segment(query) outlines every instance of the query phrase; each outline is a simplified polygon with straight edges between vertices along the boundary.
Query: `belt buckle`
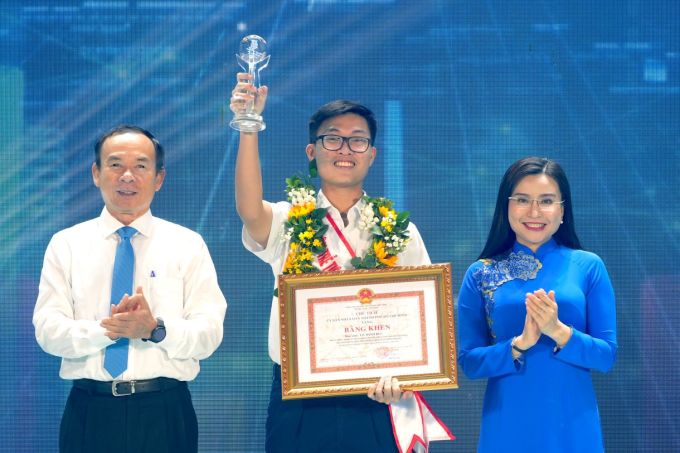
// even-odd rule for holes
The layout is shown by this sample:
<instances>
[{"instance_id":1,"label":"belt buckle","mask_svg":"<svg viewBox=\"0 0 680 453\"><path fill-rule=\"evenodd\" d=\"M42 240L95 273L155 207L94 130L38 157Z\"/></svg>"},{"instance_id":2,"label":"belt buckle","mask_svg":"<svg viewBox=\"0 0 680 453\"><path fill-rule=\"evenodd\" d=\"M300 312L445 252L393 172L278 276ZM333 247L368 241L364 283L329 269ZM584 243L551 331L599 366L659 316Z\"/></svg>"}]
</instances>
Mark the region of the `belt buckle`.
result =
<instances>
[{"instance_id":1,"label":"belt buckle","mask_svg":"<svg viewBox=\"0 0 680 453\"><path fill-rule=\"evenodd\" d=\"M127 396L131 395L135 393L135 381L133 380L129 381L115 380L112 383L112 395L117 397L122 396ZM129 383L130 385L130 392L128 393L120 393L117 388L118 384L122 384L120 383Z\"/></svg>"}]
</instances>

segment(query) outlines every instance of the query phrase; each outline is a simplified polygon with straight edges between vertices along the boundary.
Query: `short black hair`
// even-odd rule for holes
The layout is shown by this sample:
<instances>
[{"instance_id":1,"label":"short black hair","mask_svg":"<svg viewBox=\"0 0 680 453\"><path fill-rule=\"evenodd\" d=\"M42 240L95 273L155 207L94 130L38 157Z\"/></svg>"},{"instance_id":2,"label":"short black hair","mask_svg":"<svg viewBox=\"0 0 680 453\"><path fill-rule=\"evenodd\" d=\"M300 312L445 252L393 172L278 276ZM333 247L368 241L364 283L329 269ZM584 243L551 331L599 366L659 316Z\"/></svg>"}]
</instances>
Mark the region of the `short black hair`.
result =
<instances>
[{"instance_id":1,"label":"short black hair","mask_svg":"<svg viewBox=\"0 0 680 453\"><path fill-rule=\"evenodd\" d=\"M105 141L109 138L113 136L131 132L141 134L150 139L154 146L155 151L156 173L160 172L164 167L164 157L165 153L163 147L153 134L147 130L135 125L122 124L115 127L100 136L96 141L94 145L95 160L94 162L97 168L101 168L101 149Z\"/></svg>"},{"instance_id":2,"label":"short black hair","mask_svg":"<svg viewBox=\"0 0 680 453\"><path fill-rule=\"evenodd\" d=\"M375 141L377 130L377 123L373 112L367 107L354 101L344 100L334 100L322 106L310 117L309 124L309 143L312 144L316 142L317 134L322 123L328 119L350 113L358 115L365 119L369 127L371 146Z\"/></svg>"},{"instance_id":3,"label":"short black hair","mask_svg":"<svg viewBox=\"0 0 680 453\"><path fill-rule=\"evenodd\" d=\"M515 162L507 169L502 179L498 192L492 223L484 249L478 259L490 258L500 255L512 247L516 239L516 235L510 225L508 217L508 197L512 196L512 192L523 178L530 175L545 174L557 182L563 201L564 213L562 223L553 236L557 243L573 249L583 249L576 234L575 230L569 182L563 169L558 163L547 158L533 157L526 157Z\"/></svg>"}]
</instances>

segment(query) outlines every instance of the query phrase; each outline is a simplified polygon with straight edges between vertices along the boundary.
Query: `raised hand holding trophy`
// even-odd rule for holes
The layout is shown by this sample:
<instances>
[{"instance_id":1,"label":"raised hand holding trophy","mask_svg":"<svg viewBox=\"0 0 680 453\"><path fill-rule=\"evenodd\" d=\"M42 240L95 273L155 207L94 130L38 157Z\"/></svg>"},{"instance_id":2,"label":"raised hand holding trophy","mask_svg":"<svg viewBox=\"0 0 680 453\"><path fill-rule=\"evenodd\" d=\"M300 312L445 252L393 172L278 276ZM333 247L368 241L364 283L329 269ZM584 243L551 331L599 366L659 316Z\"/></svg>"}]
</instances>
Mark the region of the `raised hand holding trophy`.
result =
<instances>
[{"instance_id":1,"label":"raised hand holding trophy","mask_svg":"<svg viewBox=\"0 0 680 453\"><path fill-rule=\"evenodd\" d=\"M242 67L244 71L251 75L251 82L257 90L260 85L260 71L268 65L270 57L267 53L267 43L262 37L255 35L248 35L242 39L240 43L239 52L236 56L238 64ZM247 132L257 132L265 129L266 125L263 120L262 116L255 111L255 99L245 102L245 107L242 111L236 112L230 123L231 127L237 130Z\"/></svg>"}]
</instances>

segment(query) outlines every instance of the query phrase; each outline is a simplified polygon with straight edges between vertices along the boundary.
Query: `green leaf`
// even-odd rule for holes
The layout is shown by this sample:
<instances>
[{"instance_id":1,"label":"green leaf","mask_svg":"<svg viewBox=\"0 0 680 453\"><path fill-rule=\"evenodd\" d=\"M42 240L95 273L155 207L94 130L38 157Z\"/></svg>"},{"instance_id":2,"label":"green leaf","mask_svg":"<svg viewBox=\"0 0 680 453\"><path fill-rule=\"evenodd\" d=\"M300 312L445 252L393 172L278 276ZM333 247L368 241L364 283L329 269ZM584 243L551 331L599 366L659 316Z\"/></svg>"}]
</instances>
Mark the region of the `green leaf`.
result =
<instances>
[{"instance_id":1,"label":"green leaf","mask_svg":"<svg viewBox=\"0 0 680 453\"><path fill-rule=\"evenodd\" d=\"M324 253L326 249L324 246L316 247L312 245L310 248L311 252L316 255L319 255Z\"/></svg>"},{"instance_id":2,"label":"green leaf","mask_svg":"<svg viewBox=\"0 0 680 453\"><path fill-rule=\"evenodd\" d=\"M400 224L405 221L408 221L410 214L408 211L403 211L398 213L396 221L397 224Z\"/></svg>"},{"instance_id":3,"label":"green leaf","mask_svg":"<svg viewBox=\"0 0 680 453\"><path fill-rule=\"evenodd\" d=\"M318 228L315 237L322 238L327 231L329 227L327 224L323 224L322 226Z\"/></svg>"},{"instance_id":4,"label":"green leaf","mask_svg":"<svg viewBox=\"0 0 680 453\"><path fill-rule=\"evenodd\" d=\"M365 257L364 261L364 265L365 265L367 269L372 269L376 267L377 263L375 256L369 254Z\"/></svg>"},{"instance_id":5,"label":"green leaf","mask_svg":"<svg viewBox=\"0 0 680 453\"><path fill-rule=\"evenodd\" d=\"M383 206L389 209L392 209L393 202L389 199L383 197L379 197L376 199L376 203L373 203L377 205Z\"/></svg>"},{"instance_id":6,"label":"green leaf","mask_svg":"<svg viewBox=\"0 0 680 453\"><path fill-rule=\"evenodd\" d=\"M322 220L325 216L328 210L328 208L315 208L311 213L312 218L315 220Z\"/></svg>"}]
</instances>

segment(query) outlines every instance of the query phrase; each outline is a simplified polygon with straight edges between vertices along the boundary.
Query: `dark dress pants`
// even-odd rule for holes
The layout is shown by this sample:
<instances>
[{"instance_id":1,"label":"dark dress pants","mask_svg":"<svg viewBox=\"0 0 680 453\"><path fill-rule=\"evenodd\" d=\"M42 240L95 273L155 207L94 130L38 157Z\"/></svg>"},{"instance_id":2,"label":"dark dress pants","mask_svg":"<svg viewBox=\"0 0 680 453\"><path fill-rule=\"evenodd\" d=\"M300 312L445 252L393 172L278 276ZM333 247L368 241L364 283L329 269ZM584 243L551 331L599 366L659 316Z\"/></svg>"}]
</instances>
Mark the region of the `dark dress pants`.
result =
<instances>
[{"instance_id":1,"label":"dark dress pants","mask_svg":"<svg viewBox=\"0 0 680 453\"><path fill-rule=\"evenodd\" d=\"M60 428L60 453L196 453L198 444L198 430L196 416L186 382L182 382L177 386L161 391L136 394L118 397L93 392L73 387L67 401Z\"/></svg>"},{"instance_id":2,"label":"dark dress pants","mask_svg":"<svg viewBox=\"0 0 680 453\"><path fill-rule=\"evenodd\" d=\"M266 453L398 453L393 433L388 406L369 399L366 395L312 398L282 401L281 393L280 367L275 364L266 427Z\"/></svg>"}]
</instances>

